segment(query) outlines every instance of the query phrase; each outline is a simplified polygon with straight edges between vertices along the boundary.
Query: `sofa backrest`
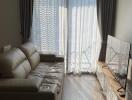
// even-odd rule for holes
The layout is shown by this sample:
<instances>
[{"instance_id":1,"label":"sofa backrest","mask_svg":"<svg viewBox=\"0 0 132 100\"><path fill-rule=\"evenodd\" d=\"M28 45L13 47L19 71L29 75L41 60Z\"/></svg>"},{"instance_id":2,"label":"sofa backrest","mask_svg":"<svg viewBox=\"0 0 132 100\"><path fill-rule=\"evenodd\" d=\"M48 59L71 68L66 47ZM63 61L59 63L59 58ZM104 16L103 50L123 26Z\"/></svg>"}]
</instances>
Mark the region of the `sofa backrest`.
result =
<instances>
[{"instance_id":1,"label":"sofa backrest","mask_svg":"<svg viewBox=\"0 0 132 100\"><path fill-rule=\"evenodd\" d=\"M20 49L24 52L30 63L32 69L35 69L36 67L40 62L40 56L33 44L29 42L26 43L20 46Z\"/></svg>"},{"instance_id":2,"label":"sofa backrest","mask_svg":"<svg viewBox=\"0 0 132 100\"><path fill-rule=\"evenodd\" d=\"M25 55L19 48L14 48L9 51L5 53L0 54L0 77L5 78L26 78L26 77L31 70L31 68L30 64Z\"/></svg>"}]
</instances>

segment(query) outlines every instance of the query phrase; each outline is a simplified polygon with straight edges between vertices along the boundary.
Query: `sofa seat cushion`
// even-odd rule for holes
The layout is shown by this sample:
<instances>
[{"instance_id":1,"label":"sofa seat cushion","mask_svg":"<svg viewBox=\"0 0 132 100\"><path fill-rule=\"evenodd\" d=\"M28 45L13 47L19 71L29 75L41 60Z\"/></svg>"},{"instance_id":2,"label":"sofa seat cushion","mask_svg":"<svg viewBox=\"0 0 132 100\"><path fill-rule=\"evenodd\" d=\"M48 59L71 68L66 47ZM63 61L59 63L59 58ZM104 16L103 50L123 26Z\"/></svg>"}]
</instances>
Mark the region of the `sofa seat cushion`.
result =
<instances>
[{"instance_id":1,"label":"sofa seat cushion","mask_svg":"<svg viewBox=\"0 0 132 100\"><path fill-rule=\"evenodd\" d=\"M32 80L34 80L35 81L37 86L40 87L41 84L43 80L43 78L36 76L29 75L27 79Z\"/></svg>"},{"instance_id":2,"label":"sofa seat cushion","mask_svg":"<svg viewBox=\"0 0 132 100\"><path fill-rule=\"evenodd\" d=\"M59 73L47 72L47 69L43 68L44 67L40 68L37 67L37 68L29 73L28 78L32 79L31 78L31 77L34 78L35 77L42 78L55 79L60 81L60 83L62 79L63 81L63 73Z\"/></svg>"},{"instance_id":3,"label":"sofa seat cushion","mask_svg":"<svg viewBox=\"0 0 132 100\"><path fill-rule=\"evenodd\" d=\"M63 73L63 68L56 67L53 65L56 65L56 63L41 63L35 68L37 69L32 70L30 74L28 75L28 79L33 79L37 81L39 80L41 83L38 84L42 84L40 86L40 91L47 91L43 89L45 89L45 88L49 91L54 92L58 91L56 92L59 93L61 91L63 78L63 74L62 71ZM52 69L56 69L54 71L54 73ZM56 88L58 90L53 90Z\"/></svg>"},{"instance_id":4,"label":"sofa seat cushion","mask_svg":"<svg viewBox=\"0 0 132 100\"><path fill-rule=\"evenodd\" d=\"M48 63L42 62L44 63L40 63L37 67L36 69L40 70L38 69L40 69L47 72L52 65L55 65L52 63Z\"/></svg>"},{"instance_id":5,"label":"sofa seat cushion","mask_svg":"<svg viewBox=\"0 0 132 100\"><path fill-rule=\"evenodd\" d=\"M28 76L28 77L32 77L36 76L42 78L44 78L45 75L47 75L47 72L40 69L37 69L36 67L36 69L30 72Z\"/></svg>"},{"instance_id":6,"label":"sofa seat cushion","mask_svg":"<svg viewBox=\"0 0 132 100\"><path fill-rule=\"evenodd\" d=\"M56 67L57 68L53 67L50 67L54 65L52 64L53 65L46 63L41 63L35 68L37 69L32 70L29 75L30 77L30 75L34 76L43 77L41 78L46 77L50 77L48 76L52 77L50 76L54 77L57 76L55 77L60 77L58 75L63 73L62 72L63 69L61 67L60 69ZM59 73L56 75L54 75L55 73ZM61 76L62 76L63 75L61 75Z\"/></svg>"},{"instance_id":7,"label":"sofa seat cushion","mask_svg":"<svg viewBox=\"0 0 132 100\"><path fill-rule=\"evenodd\" d=\"M42 78L44 78L44 76L48 74L48 72L49 66L47 64L43 64L43 66L38 65L35 69L31 71L28 77L30 76L34 77L35 76Z\"/></svg>"},{"instance_id":8,"label":"sofa seat cushion","mask_svg":"<svg viewBox=\"0 0 132 100\"><path fill-rule=\"evenodd\" d=\"M44 78L42 82L42 83L49 84L55 84L60 88L61 87L61 83L58 79L48 78Z\"/></svg>"},{"instance_id":9,"label":"sofa seat cushion","mask_svg":"<svg viewBox=\"0 0 132 100\"><path fill-rule=\"evenodd\" d=\"M48 72L53 73L63 73L64 71L64 69L63 68L51 67L48 69Z\"/></svg>"},{"instance_id":10,"label":"sofa seat cushion","mask_svg":"<svg viewBox=\"0 0 132 100\"><path fill-rule=\"evenodd\" d=\"M61 88L62 83L63 79L63 74L59 73L47 73L49 74L45 75L43 82L51 84L57 84L57 86Z\"/></svg>"},{"instance_id":11,"label":"sofa seat cushion","mask_svg":"<svg viewBox=\"0 0 132 100\"><path fill-rule=\"evenodd\" d=\"M39 92L46 92L53 93L57 94L58 93L60 89L59 88L56 84L51 84L45 83L43 82L40 87L39 90Z\"/></svg>"},{"instance_id":12,"label":"sofa seat cushion","mask_svg":"<svg viewBox=\"0 0 132 100\"><path fill-rule=\"evenodd\" d=\"M45 77L44 77L42 82L43 84L51 84L51 85L57 85L57 90L59 94L60 91L61 91L61 88L62 88L63 75L61 73L52 73L52 74L51 73L48 73L47 75L45 75ZM53 75L54 74L54 75Z\"/></svg>"},{"instance_id":13,"label":"sofa seat cushion","mask_svg":"<svg viewBox=\"0 0 132 100\"><path fill-rule=\"evenodd\" d=\"M41 62L36 69L40 69L47 72L52 73L64 73L64 63L63 62L61 63L49 63Z\"/></svg>"},{"instance_id":14,"label":"sofa seat cushion","mask_svg":"<svg viewBox=\"0 0 132 100\"><path fill-rule=\"evenodd\" d=\"M50 72L58 71L59 72L64 73L64 62L58 62L60 63L55 63L55 64L51 66L49 70L50 70Z\"/></svg>"},{"instance_id":15,"label":"sofa seat cushion","mask_svg":"<svg viewBox=\"0 0 132 100\"><path fill-rule=\"evenodd\" d=\"M43 72L40 70L35 70L33 71L28 75L27 79L36 80L37 84L38 87L39 85L39 91L42 92L47 92L56 93L60 93L62 87L63 75L62 73L49 73Z\"/></svg>"},{"instance_id":16,"label":"sofa seat cushion","mask_svg":"<svg viewBox=\"0 0 132 100\"><path fill-rule=\"evenodd\" d=\"M35 70L33 71L28 75L27 79L30 79L38 81L38 85L40 85L40 88L42 84L49 84L53 85L53 84L58 86L59 91L60 90L62 83L63 78L63 74L61 73L50 73L42 72L40 69L39 71L37 70L38 71Z\"/></svg>"},{"instance_id":17,"label":"sofa seat cushion","mask_svg":"<svg viewBox=\"0 0 132 100\"><path fill-rule=\"evenodd\" d=\"M44 78L48 78L53 79L62 80L63 78L63 73L49 73L45 75Z\"/></svg>"}]
</instances>

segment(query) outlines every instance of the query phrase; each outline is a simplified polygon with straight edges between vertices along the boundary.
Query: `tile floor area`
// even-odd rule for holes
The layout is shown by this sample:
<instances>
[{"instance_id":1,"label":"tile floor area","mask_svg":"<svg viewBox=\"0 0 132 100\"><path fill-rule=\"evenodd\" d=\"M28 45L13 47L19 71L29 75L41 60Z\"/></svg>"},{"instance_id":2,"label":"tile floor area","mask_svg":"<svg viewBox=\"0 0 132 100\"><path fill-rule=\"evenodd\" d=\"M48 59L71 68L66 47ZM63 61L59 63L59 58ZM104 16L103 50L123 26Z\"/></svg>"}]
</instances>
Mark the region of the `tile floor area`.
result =
<instances>
[{"instance_id":1,"label":"tile floor area","mask_svg":"<svg viewBox=\"0 0 132 100\"><path fill-rule=\"evenodd\" d=\"M101 91L100 90L100 83L99 85L98 81L94 75L87 75L77 76L71 75L67 75L65 78L64 86L63 95L63 99L61 100L105 100L105 97L103 96Z\"/></svg>"}]
</instances>

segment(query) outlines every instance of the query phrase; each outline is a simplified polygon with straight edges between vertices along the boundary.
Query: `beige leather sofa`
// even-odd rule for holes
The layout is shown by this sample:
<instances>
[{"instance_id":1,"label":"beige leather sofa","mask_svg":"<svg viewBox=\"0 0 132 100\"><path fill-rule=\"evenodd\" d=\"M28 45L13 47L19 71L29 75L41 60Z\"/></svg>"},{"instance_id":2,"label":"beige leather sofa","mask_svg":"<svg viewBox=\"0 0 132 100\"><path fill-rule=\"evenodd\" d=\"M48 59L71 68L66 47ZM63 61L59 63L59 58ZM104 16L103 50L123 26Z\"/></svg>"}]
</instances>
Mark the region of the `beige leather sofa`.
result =
<instances>
[{"instance_id":1,"label":"beige leather sofa","mask_svg":"<svg viewBox=\"0 0 132 100\"><path fill-rule=\"evenodd\" d=\"M0 55L0 100L61 100L62 94L63 85L64 73L64 62L63 64L64 59L61 57L56 57L55 55L51 54L41 54L37 52L32 43L26 43L18 48L14 48L7 52Z\"/></svg>"}]
</instances>

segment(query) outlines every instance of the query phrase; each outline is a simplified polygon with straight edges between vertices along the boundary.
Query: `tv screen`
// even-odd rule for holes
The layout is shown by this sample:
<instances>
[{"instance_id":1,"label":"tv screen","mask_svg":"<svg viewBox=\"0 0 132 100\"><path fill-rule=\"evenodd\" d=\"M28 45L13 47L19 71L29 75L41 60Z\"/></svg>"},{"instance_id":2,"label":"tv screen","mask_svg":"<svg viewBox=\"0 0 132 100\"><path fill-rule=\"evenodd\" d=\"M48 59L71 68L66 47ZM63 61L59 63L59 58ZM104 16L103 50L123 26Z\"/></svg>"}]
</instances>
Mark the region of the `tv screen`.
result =
<instances>
[{"instance_id":1,"label":"tv screen","mask_svg":"<svg viewBox=\"0 0 132 100\"><path fill-rule=\"evenodd\" d=\"M106 64L107 64L109 69L110 69L112 73L122 86L124 89L126 85L127 75L128 62L129 58L130 44L130 43L125 42L118 39L109 35L108 36L107 46L106 55Z\"/></svg>"}]
</instances>

